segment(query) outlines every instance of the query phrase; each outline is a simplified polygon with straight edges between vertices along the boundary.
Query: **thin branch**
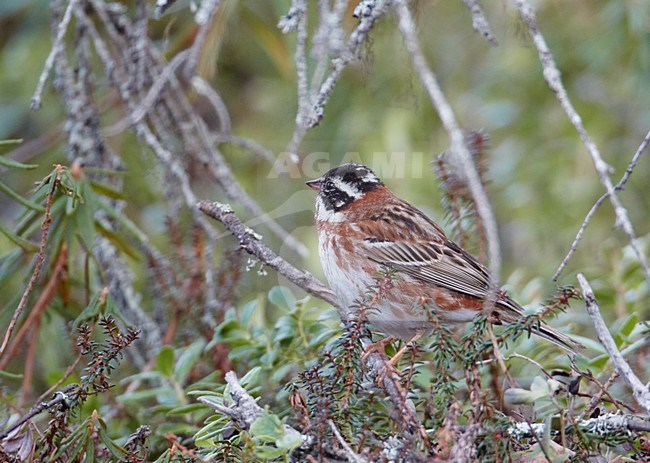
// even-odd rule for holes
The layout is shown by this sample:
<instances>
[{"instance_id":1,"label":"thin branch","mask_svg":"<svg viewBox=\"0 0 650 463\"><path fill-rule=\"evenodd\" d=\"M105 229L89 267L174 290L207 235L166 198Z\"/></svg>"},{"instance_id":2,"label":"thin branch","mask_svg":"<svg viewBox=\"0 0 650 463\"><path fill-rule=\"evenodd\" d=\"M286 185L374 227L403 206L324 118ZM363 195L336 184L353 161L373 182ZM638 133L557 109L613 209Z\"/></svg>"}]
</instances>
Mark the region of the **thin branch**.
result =
<instances>
[{"instance_id":1,"label":"thin branch","mask_svg":"<svg viewBox=\"0 0 650 463\"><path fill-rule=\"evenodd\" d=\"M65 404L68 399L68 393L79 386L76 384L71 384L61 390L56 392L53 399L47 402L42 402L32 408L31 410L15 423L3 431L0 432L0 440L4 439L8 435L38 414L59 404Z\"/></svg>"},{"instance_id":2,"label":"thin branch","mask_svg":"<svg viewBox=\"0 0 650 463\"><path fill-rule=\"evenodd\" d=\"M573 433L577 432L595 434L601 437L615 436L619 436L630 431L635 432L650 432L650 422L638 420L631 416L617 413L606 413L595 418L583 419L578 419L575 425L571 424L565 427L564 433ZM508 434L515 439L519 440L536 436L540 438L544 435L545 429L545 423L537 423L519 422L508 428Z\"/></svg>"},{"instance_id":3,"label":"thin branch","mask_svg":"<svg viewBox=\"0 0 650 463\"><path fill-rule=\"evenodd\" d=\"M238 136L226 134L214 134L213 137L214 142L218 144L223 143L232 143L250 151L272 164L276 161L274 154L272 152L253 140Z\"/></svg>"},{"instance_id":4,"label":"thin branch","mask_svg":"<svg viewBox=\"0 0 650 463\"><path fill-rule=\"evenodd\" d=\"M35 266L31 277L6 331L4 339L0 348L0 358L2 357L8 344L19 317L26 306L28 298L32 291L42 269L45 259L45 249L49 232L51 220L50 211L53 200L55 190L58 183L58 174L62 172L62 166L56 165L57 173L50 178L51 184L50 190L46 198L46 206L44 219L42 225L42 232L40 248L38 253L35 258Z\"/></svg>"},{"instance_id":5,"label":"thin branch","mask_svg":"<svg viewBox=\"0 0 650 463\"><path fill-rule=\"evenodd\" d=\"M516 4L534 42L543 68L543 74L546 81L555 94L562 108L579 135L592 160L601 183L605 188L616 213L616 225L622 227L643 269L646 280L650 284L650 270L646 257L642 251L635 234L633 226L628 216L628 212L619 199L610 177L611 168L602 158L597 146L588 133L583 124L582 119L573 106L569 98L561 79L561 73L557 67L552 54L538 26L534 11L525 0L517 0Z\"/></svg>"},{"instance_id":6,"label":"thin branch","mask_svg":"<svg viewBox=\"0 0 650 463\"><path fill-rule=\"evenodd\" d=\"M229 113L225 103L217 91L204 79L198 76L192 77L191 81L193 88L210 102L216 113L219 119L220 131L229 135L232 129L232 125Z\"/></svg>"},{"instance_id":7,"label":"thin branch","mask_svg":"<svg viewBox=\"0 0 650 463\"><path fill-rule=\"evenodd\" d=\"M646 411L650 412L650 391L635 374L619 350L600 313L599 306L592 289L589 283L583 274L579 273L577 277L585 298L587 310L596 330L598 338L601 343L605 348L617 370L631 389L636 400Z\"/></svg>"},{"instance_id":8,"label":"thin branch","mask_svg":"<svg viewBox=\"0 0 650 463\"><path fill-rule=\"evenodd\" d=\"M589 211L581 225L575 238L567 254L562 261L552 278L552 281L556 282L560 275L567 265L576 250L586 228L595 213L602 203L610 196L609 193L605 193L599 198ZM622 190L633 171L640 157L650 143L650 130L641 143L629 164L624 174L614 188L617 191Z\"/></svg>"},{"instance_id":9,"label":"thin branch","mask_svg":"<svg viewBox=\"0 0 650 463\"><path fill-rule=\"evenodd\" d=\"M240 246L266 264L289 279L293 283L316 297L325 301L338 308L343 321L347 320L347 316L342 309L333 292L310 274L294 267L269 248L261 241L261 237L250 228L244 224L240 220L233 212L230 206L214 202L200 201L197 208L210 217L219 221L227 228L229 232L239 240Z\"/></svg>"},{"instance_id":10,"label":"thin branch","mask_svg":"<svg viewBox=\"0 0 650 463\"><path fill-rule=\"evenodd\" d=\"M35 110L41 108L41 95L46 81L53 67L55 57L61 52L63 51L63 40L72 15L73 10L78 0L70 0L60 23L59 24L56 37L45 63L45 66L39 78L38 84L30 104L31 109Z\"/></svg>"},{"instance_id":11,"label":"thin branch","mask_svg":"<svg viewBox=\"0 0 650 463\"><path fill-rule=\"evenodd\" d=\"M128 116L103 130L103 136L113 136L122 132L131 126L140 122L152 108L159 98L161 93L169 83L175 73L177 68L187 59L189 54L188 50L184 50L173 57L161 72L157 75L156 79L147 94L142 100L140 104L131 111Z\"/></svg>"},{"instance_id":12,"label":"thin branch","mask_svg":"<svg viewBox=\"0 0 650 463\"><path fill-rule=\"evenodd\" d=\"M488 261L491 277L491 285L493 289L498 287L501 263L501 259L496 221L487 196L469 150L466 144L464 135L458 124L454 113L438 82L437 77L429 67L424 56L416 31L416 26L406 0L395 0L394 4L399 20L399 27L404 38L404 43L412 59L414 68L419 75L423 85L451 140L450 150L457 164L458 171L464 174L486 233L488 248Z\"/></svg>"},{"instance_id":13,"label":"thin branch","mask_svg":"<svg viewBox=\"0 0 650 463\"><path fill-rule=\"evenodd\" d=\"M194 75L198 66L201 52L207 38L211 26L212 20L218 9L221 0L206 0L202 2L200 7L195 14L195 20L200 27L193 43L189 50L189 55L184 70L186 76L191 77Z\"/></svg>"},{"instance_id":14,"label":"thin branch","mask_svg":"<svg viewBox=\"0 0 650 463\"><path fill-rule=\"evenodd\" d=\"M324 111L335 86L347 65L358 58L361 46L368 40L370 32L379 18L384 15L388 8L389 0L368 1L368 6L360 16L359 25L350 35L345 46L340 51L336 57L332 59L330 64L331 72L320 86L319 92L308 99L311 107L306 110L302 123L297 123L294 132L286 150L293 160L297 160L297 149L308 130L318 125L324 116ZM298 29L298 22L289 23L285 22L280 22L279 26L285 33ZM299 81L299 93L303 92L302 85ZM296 57L302 60L302 54L298 55L298 49ZM339 3L337 11L343 12ZM302 66L301 62L297 62L297 68ZM319 78L320 72L316 72L315 77ZM303 104L299 100L299 105Z\"/></svg>"},{"instance_id":15,"label":"thin branch","mask_svg":"<svg viewBox=\"0 0 650 463\"><path fill-rule=\"evenodd\" d=\"M367 463L367 460L362 457L355 452L345 440L341 434L333 421L330 418L327 422L329 426L337 440L344 450L349 462L356 463Z\"/></svg>"},{"instance_id":16,"label":"thin branch","mask_svg":"<svg viewBox=\"0 0 650 463\"><path fill-rule=\"evenodd\" d=\"M462 0L464 5L468 8L472 16L472 25L475 31L481 34L488 43L493 46L498 46L498 43L492 32L484 12L478 0Z\"/></svg>"},{"instance_id":17,"label":"thin branch","mask_svg":"<svg viewBox=\"0 0 650 463\"><path fill-rule=\"evenodd\" d=\"M22 324L6 351L6 356L0 360L0 370L5 370L13 358L14 354L22 342L30 333L37 333L31 337L30 342L38 339L38 330L36 329L44 312L51 301L56 295L61 282L64 278L67 265L67 250L62 248L59 253L49 279L39 296L32 309Z\"/></svg>"}]
</instances>

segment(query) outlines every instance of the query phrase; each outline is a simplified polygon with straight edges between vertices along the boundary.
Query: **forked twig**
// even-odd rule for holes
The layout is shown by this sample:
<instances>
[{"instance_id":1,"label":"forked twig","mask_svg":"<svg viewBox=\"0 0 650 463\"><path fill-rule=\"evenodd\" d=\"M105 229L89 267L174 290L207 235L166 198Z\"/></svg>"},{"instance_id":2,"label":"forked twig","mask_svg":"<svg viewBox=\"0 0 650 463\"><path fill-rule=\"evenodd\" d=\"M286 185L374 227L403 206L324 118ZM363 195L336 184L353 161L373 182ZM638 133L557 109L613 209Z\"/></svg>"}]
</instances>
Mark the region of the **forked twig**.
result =
<instances>
[{"instance_id":1,"label":"forked twig","mask_svg":"<svg viewBox=\"0 0 650 463\"><path fill-rule=\"evenodd\" d=\"M567 265L577 248L586 228L597 210L604 201L610 196L609 193L605 193L599 198L589 211L581 225L571 246L567 254L551 279L556 282L560 275ZM614 188L616 191L620 191L627 182L635 167L640 157L650 143L650 130L641 143L629 164L624 174Z\"/></svg>"},{"instance_id":2,"label":"forked twig","mask_svg":"<svg viewBox=\"0 0 650 463\"><path fill-rule=\"evenodd\" d=\"M563 85L560 72L555 62L552 54L538 26L534 11L528 4L526 0L517 0L516 4L536 47L543 69L543 77L555 94L562 108L579 135L591 158L601 183L605 188L616 214L616 225L622 227L642 267L647 282L650 283L650 270L646 257L642 251L635 234L633 226L628 216L628 212L621 202L609 175L612 168L603 159L596 144L590 136L583 124L582 119L573 106Z\"/></svg>"}]
</instances>

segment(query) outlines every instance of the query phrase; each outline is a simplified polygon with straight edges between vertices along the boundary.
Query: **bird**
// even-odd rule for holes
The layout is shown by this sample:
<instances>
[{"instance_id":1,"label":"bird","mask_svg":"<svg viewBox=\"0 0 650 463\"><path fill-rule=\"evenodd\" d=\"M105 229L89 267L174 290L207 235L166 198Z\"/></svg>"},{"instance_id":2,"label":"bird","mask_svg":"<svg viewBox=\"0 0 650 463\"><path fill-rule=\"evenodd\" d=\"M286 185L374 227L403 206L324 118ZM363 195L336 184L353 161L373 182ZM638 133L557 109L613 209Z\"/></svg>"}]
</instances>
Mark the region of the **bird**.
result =
<instances>
[{"instance_id":1,"label":"bird","mask_svg":"<svg viewBox=\"0 0 650 463\"><path fill-rule=\"evenodd\" d=\"M473 322L483 311L490 292L490 273L473 255L447 237L443 229L420 210L397 196L367 167L361 164L348 163L332 168L321 177L305 183L317 192L315 218L319 244L319 257L328 284L342 305L348 308L360 307L370 288L376 287L382 275L394 275L378 297L374 298L372 307L365 308L361 313L368 323L390 337L412 342L433 331L437 322L452 326ZM492 306L489 318L493 324L515 324L523 315L523 308L503 291L499 291ZM542 322L531 327L533 333L561 347L571 354L585 347L570 337ZM433 320L427 307L432 308L438 321Z\"/></svg>"}]
</instances>

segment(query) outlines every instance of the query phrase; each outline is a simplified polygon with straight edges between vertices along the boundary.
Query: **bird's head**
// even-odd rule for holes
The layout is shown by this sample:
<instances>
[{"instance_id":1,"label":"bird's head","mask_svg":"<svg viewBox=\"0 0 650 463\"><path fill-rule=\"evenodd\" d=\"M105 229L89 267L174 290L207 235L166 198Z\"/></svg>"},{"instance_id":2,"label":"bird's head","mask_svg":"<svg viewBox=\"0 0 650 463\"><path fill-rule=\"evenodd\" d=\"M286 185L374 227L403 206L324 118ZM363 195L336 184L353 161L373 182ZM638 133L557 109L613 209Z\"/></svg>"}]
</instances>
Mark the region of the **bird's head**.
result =
<instances>
[{"instance_id":1,"label":"bird's head","mask_svg":"<svg viewBox=\"0 0 650 463\"><path fill-rule=\"evenodd\" d=\"M317 214L321 213L336 213L344 209L367 193L383 185L377 176L366 166L359 164L344 164L330 170L321 177L305 183L318 192L317 203Z\"/></svg>"}]
</instances>

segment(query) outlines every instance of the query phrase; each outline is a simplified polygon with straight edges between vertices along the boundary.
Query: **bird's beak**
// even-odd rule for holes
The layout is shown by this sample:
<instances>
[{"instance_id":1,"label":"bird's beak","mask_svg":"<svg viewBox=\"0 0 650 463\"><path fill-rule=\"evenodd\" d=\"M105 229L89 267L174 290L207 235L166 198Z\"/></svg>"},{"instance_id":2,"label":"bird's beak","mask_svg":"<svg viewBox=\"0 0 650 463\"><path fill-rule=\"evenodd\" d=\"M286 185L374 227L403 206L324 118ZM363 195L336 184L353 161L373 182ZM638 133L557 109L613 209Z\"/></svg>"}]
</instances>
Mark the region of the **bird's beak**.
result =
<instances>
[{"instance_id":1,"label":"bird's beak","mask_svg":"<svg viewBox=\"0 0 650 463\"><path fill-rule=\"evenodd\" d=\"M316 179L305 182L307 186L317 191L320 191L321 188L322 178L317 178L319 179Z\"/></svg>"}]
</instances>

